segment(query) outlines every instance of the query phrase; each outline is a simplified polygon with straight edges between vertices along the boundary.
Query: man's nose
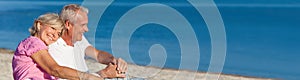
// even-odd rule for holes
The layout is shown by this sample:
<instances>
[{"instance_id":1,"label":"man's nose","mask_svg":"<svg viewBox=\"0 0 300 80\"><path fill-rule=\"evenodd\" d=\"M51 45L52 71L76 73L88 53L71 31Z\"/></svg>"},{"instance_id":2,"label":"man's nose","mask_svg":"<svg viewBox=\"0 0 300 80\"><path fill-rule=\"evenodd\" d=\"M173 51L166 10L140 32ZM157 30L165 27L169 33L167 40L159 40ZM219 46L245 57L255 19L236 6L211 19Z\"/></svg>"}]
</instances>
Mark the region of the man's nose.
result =
<instances>
[{"instance_id":1,"label":"man's nose","mask_svg":"<svg viewBox=\"0 0 300 80\"><path fill-rule=\"evenodd\" d=\"M88 32L88 28L89 27L85 26L83 28L85 32Z\"/></svg>"}]
</instances>

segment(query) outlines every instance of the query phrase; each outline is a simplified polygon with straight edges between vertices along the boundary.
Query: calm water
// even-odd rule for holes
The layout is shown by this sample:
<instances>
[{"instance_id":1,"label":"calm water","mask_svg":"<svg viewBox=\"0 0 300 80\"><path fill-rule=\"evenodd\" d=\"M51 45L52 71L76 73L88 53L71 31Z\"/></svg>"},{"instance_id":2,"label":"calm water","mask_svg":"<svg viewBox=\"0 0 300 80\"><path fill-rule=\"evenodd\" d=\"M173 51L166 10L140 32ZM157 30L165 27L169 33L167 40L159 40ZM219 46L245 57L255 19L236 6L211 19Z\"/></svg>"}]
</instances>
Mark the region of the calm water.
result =
<instances>
[{"instance_id":1,"label":"calm water","mask_svg":"<svg viewBox=\"0 0 300 80\"><path fill-rule=\"evenodd\" d=\"M264 1L247 0L239 1L233 0L225 1L216 1L224 22L227 40L227 51L225 64L222 73L239 75L272 78L278 78L292 80L300 79L299 58L300 54L300 26L299 22L300 20L300 5L299 7L300 1L284 1L276 0L264 2ZM127 1L116 1L109 6L103 15L96 29L94 46L99 49L111 52L111 37L113 29L120 17L130 9L142 3L157 2L168 5L180 12L190 22L194 29L198 40L201 53L198 71L207 71L209 64L211 53L211 43L208 28L203 20L196 10L184 1L177 0L173 2L147 0L143 2L136 2L132 3ZM79 2L57 1L56 2L50 1L45 2L39 1L25 1L21 2L17 1L0 1L0 27L1 25L0 34L0 47L4 48L15 49L18 43L29 35L28 29L32 24L34 19L40 15L47 12L54 12L58 13L64 4L73 3L81 3ZM179 68L181 56L179 42L175 35L167 28L161 25L155 24L147 24L136 30L133 34L130 40L130 44L129 48L132 59L136 64L143 65L148 65L151 61L148 51L152 44L160 44L165 47L167 54L166 63L163 67L170 68ZM93 36L86 34L88 39L92 39ZM177 22L169 22L173 24Z\"/></svg>"}]
</instances>

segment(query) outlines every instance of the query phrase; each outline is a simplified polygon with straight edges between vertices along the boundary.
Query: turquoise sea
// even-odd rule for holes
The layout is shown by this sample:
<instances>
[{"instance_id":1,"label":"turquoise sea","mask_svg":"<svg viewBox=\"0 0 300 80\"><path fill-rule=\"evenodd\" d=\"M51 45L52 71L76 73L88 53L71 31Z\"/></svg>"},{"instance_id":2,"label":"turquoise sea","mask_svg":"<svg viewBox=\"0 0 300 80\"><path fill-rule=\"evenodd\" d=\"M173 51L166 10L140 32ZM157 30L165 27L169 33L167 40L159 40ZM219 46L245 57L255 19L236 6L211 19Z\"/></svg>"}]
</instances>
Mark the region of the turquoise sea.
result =
<instances>
[{"instance_id":1,"label":"turquoise sea","mask_svg":"<svg viewBox=\"0 0 300 80\"><path fill-rule=\"evenodd\" d=\"M300 70L300 49L300 1L298 0L215 0L215 2L223 20L225 26L227 47L226 52L225 62L222 73L228 74L257 77L270 78L275 78L287 80L299 80ZM200 51L200 56L196 56L190 55L190 58L200 57L197 71L207 71L210 61L212 46L208 27L202 17L191 4L184 0L142 0L115 0L106 10L103 14L97 25L89 24L90 31L95 31L94 35L89 35L92 33L84 34L96 48L112 53L111 42L113 31L119 19L129 10L139 5L146 3L159 3L167 5L178 11L182 15L184 16L191 25L196 35ZM20 1L12 0L0 1L0 47L14 50L20 41L29 36L28 28L31 26L35 18L42 14L49 12L59 13L60 9L66 4L73 3L81 4L82 1L60 0L40 0L29 0L31 1L23 0ZM173 31L162 25L156 24L146 24L148 25L143 25L132 33L129 42L129 51L132 59L135 64L144 65L151 63L151 58L149 55L149 50L152 44L159 44L163 46L167 54L166 61L163 67L168 68L179 69L181 62L181 56L182 56L180 43ZM168 23L181 23L177 21L171 21ZM135 15L138 17L142 17L146 15ZM192 49L198 49L194 47L189 47ZM160 13L164 15L169 13ZM94 3L94 5L98 5L98 3ZM93 15L89 15L89 17L93 17ZM180 31L185 32L185 30Z\"/></svg>"}]
</instances>

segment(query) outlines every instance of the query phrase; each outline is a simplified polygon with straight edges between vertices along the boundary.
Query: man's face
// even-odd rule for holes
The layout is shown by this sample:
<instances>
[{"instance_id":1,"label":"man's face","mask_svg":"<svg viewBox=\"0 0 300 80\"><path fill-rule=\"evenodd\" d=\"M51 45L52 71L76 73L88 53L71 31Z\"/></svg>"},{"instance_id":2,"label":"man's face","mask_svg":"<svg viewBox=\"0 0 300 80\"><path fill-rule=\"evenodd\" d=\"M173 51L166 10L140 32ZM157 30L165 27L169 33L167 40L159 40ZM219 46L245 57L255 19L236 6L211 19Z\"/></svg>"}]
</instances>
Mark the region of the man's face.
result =
<instances>
[{"instance_id":1,"label":"man's face","mask_svg":"<svg viewBox=\"0 0 300 80\"><path fill-rule=\"evenodd\" d=\"M88 30L87 23L88 25L88 18L87 13L80 11L78 13L76 22L73 24L73 31L72 42L81 41L82 39L83 33L87 32Z\"/></svg>"}]
</instances>

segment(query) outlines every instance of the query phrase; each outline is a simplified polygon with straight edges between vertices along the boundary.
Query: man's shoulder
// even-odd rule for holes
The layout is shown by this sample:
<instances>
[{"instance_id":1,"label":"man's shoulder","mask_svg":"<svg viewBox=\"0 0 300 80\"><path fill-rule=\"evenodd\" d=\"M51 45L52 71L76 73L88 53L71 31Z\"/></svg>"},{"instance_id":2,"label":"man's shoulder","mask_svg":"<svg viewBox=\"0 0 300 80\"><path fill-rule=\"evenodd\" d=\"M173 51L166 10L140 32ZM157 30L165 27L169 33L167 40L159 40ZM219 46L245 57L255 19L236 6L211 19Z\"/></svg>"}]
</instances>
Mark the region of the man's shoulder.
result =
<instances>
[{"instance_id":1,"label":"man's shoulder","mask_svg":"<svg viewBox=\"0 0 300 80\"><path fill-rule=\"evenodd\" d=\"M60 37L57 41L49 45L49 48L56 48L62 46L66 46L66 42L61 38Z\"/></svg>"}]
</instances>

